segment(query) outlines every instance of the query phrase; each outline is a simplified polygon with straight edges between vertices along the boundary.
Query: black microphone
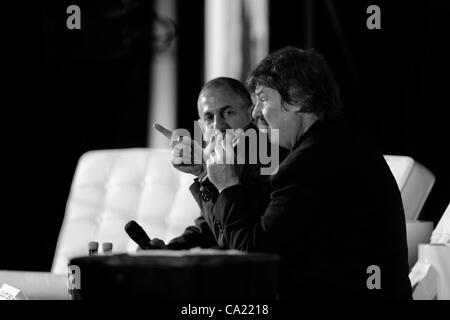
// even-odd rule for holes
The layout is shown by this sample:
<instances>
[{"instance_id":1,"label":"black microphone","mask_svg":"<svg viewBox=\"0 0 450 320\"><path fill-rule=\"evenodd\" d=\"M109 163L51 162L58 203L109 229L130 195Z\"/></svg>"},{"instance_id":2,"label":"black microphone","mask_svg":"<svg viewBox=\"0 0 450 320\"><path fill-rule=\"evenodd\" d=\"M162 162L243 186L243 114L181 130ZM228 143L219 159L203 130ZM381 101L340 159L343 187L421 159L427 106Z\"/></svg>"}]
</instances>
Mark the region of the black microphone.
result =
<instances>
[{"instance_id":1,"label":"black microphone","mask_svg":"<svg viewBox=\"0 0 450 320\"><path fill-rule=\"evenodd\" d=\"M140 225L133 220L131 220L126 224L124 228L127 233L132 240L140 246L140 248L145 250L154 249L154 248L150 243L150 239L146 233Z\"/></svg>"}]
</instances>

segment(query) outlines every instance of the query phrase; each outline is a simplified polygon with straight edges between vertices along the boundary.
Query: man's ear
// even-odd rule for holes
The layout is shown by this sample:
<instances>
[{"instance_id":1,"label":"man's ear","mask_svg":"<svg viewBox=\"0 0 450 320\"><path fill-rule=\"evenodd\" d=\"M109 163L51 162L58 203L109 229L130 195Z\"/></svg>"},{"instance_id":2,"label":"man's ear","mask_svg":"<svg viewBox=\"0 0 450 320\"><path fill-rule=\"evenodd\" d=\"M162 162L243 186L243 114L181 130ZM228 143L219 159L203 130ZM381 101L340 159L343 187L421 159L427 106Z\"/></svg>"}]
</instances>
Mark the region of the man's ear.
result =
<instances>
[{"instance_id":1,"label":"man's ear","mask_svg":"<svg viewBox=\"0 0 450 320\"><path fill-rule=\"evenodd\" d=\"M302 107L301 105L295 104L295 105L287 103L288 102L282 101L282 107L281 109L285 111L289 111L297 113L301 111Z\"/></svg>"},{"instance_id":2,"label":"man's ear","mask_svg":"<svg viewBox=\"0 0 450 320\"><path fill-rule=\"evenodd\" d=\"M299 105L293 105L292 108L293 106L293 111L297 113L301 112L303 108L303 106Z\"/></svg>"},{"instance_id":3,"label":"man's ear","mask_svg":"<svg viewBox=\"0 0 450 320\"><path fill-rule=\"evenodd\" d=\"M198 125L200 128L202 132L203 134L204 132L205 126L203 121L200 117L197 121Z\"/></svg>"},{"instance_id":4,"label":"man's ear","mask_svg":"<svg viewBox=\"0 0 450 320\"><path fill-rule=\"evenodd\" d=\"M247 115L249 118L250 122L252 122L253 118L252 114L255 106L253 104L249 107L248 107L247 111Z\"/></svg>"}]
</instances>

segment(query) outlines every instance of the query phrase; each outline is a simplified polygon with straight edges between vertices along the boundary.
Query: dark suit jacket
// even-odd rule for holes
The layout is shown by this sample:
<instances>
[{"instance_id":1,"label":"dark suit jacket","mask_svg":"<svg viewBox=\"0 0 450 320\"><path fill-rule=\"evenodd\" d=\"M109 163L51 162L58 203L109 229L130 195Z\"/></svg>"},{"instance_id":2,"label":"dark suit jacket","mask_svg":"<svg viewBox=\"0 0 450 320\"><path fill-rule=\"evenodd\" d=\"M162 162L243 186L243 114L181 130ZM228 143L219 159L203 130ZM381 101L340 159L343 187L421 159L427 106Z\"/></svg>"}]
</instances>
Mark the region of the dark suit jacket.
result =
<instances>
[{"instance_id":1,"label":"dark suit jacket","mask_svg":"<svg viewBox=\"0 0 450 320\"><path fill-rule=\"evenodd\" d=\"M223 241L223 231L221 226L212 214L217 198L218 192L214 185L207 179L201 183L195 178L195 182L190 186L190 190L199 207L202 215L195 220L195 225L187 227L182 235L171 240L167 247L174 250L187 249L195 247L210 248L221 248L225 249L229 247ZM269 202L270 186L267 181L269 176L260 174L261 167L269 167L271 164L262 164L258 156L256 165L249 163L249 148L247 140L246 155L246 161L240 179L242 186L249 198L247 199L248 203L252 208L251 214L257 216L263 214ZM287 155L288 151L279 147L279 156L281 160ZM248 128L254 129L259 132L258 128L251 123ZM257 144L259 147L259 142L260 136L258 136ZM268 144L268 151L272 150Z\"/></svg>"},{"instance_id":2,"label":"dark suit jacket","mask_svg":"<svg viewBox=\"0 0 450 320\"><path fill-rule=\"evenodd\" d=\"M408 276L407 249L404 213L400 194L395 180L382 154L363 137L353 131L341 120L317 122L301 137L291 152L281 164L278 173L270 178L271 192L269 204L261 217L252 213L253 209L246 199L256 196L240 185L227 188L218 197L211 217L223 228L223 241L228 247L248 251L274 252L281 256L280 298L323 297L352 298L390 298L411 299L411 289ZM373 283L373 272L369 267L374 265L380 268L379 278L382 289L369 289L366 282Z\"/></svg>"}]
</instances>

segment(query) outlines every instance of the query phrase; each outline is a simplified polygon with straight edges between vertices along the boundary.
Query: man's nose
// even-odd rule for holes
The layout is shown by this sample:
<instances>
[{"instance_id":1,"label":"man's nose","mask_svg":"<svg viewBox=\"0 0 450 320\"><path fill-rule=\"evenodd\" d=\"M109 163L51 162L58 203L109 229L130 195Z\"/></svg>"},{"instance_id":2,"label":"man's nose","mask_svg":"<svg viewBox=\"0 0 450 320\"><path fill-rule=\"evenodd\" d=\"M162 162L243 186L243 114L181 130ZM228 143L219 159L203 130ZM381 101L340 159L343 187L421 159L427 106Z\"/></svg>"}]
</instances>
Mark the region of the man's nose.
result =
<instances>
[{"instance_id":1,"label":"man's nose","mask_svg":"<svg viewBox=\"0 0 450 320\"><path fill-rule=\"evenodd\" d=\"M215 116L214 119L214 129L222 131L226 129L226 124L224 120L221 116Z\"/></svg>"},{"instance_id":2,"label":"man's nose","mask_svg":"<svg viewBox=\"0 0 450 320\"><path fill-rule=\"evenodd\" d=\"M260 117L262 116L260 103L258 102L256 102L254 108L252 112L252 116L255 120Z\"/></svg>"}]
</instances>

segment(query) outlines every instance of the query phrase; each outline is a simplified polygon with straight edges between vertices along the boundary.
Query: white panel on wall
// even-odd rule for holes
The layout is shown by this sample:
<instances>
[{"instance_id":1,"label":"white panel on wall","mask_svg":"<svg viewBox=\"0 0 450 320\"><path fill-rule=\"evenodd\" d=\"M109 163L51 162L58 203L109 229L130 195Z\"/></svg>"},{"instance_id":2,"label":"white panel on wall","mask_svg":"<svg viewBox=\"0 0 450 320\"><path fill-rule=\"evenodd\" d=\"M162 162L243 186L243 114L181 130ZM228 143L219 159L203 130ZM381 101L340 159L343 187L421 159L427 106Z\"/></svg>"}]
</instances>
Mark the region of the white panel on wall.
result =
<instances>
[{"instance_id":1,"label":"white panel on wall","mask_svg":"<svg viewBox=\"0 0 450 320\"><path fill-rule=\"evenodd\" d=\"M268 54L268 0L210 0L205 2L205 79L206 81L219 76L226 76L242 80L245 78L249 70L258 62Z\"/></svg>"}]
</instances>

